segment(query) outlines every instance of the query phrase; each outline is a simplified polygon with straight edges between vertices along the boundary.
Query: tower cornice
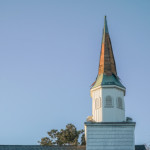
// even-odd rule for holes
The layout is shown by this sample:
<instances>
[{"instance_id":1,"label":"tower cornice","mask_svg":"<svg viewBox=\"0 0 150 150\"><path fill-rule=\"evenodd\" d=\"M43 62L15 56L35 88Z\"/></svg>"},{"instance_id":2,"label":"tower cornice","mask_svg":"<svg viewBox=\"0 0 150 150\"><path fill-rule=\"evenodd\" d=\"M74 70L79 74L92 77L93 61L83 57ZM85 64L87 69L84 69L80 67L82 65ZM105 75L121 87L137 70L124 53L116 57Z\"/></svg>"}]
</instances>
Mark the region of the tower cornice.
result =
<instances>
[{"instance_id":1,"label":"tower cornice","mask_svg":"<svg viewBox=\"0 0 150 150\"><path fill-rule=\"evenodd\" d=\"M124 87L125 88L115 85L101 85L103 86L99 86L91 89L90 92L91 97L92 97L91 93L94 91L95 91L102 88L115 88L120 90L124 92L124 97L126 93L126 88Z\"/></svg>"}]
</instances>

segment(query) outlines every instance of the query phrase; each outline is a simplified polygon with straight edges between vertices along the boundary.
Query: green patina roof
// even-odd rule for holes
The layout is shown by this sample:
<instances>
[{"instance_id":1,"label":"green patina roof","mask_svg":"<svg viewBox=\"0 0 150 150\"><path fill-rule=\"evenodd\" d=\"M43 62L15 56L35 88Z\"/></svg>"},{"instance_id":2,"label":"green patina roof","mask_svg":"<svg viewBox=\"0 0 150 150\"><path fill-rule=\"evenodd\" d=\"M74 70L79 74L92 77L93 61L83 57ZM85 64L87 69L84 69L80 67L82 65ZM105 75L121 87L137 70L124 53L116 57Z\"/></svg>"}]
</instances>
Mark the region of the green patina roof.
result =
<instances>
[{"instance_id":1,"label":"green patina roof","mask_svg":"<svg viewBox=\"0 0 150 150\"><path fill-rule=\"evenodd\" d=\"M118 78L114 75L109 76L104 74L100 74L100 76L99 74L93 86L92 85L92 89L98 87L98 86L109 85L116 85L120 87L125 88L119 80L119 78Z\"/></svg>"}]
</instances>

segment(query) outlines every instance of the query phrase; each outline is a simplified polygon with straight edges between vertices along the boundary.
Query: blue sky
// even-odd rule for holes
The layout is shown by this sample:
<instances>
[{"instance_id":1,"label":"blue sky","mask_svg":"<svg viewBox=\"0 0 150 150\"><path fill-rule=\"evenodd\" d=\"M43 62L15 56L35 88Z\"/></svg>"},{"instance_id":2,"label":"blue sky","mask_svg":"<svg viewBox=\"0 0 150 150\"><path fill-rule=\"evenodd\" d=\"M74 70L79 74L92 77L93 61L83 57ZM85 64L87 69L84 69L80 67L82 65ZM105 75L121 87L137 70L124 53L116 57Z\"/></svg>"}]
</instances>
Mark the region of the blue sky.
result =
<instances>
[{"instance_id":1,"label":"blue sky","mask_svg":"<svg viewBox=\"0 0 150 150\"><path fill-rule=\"evenodd\" d=\"M126 116L132 117L136 124L135 136L136 144L141 144L150 142L150 87L150 27L150 1L146 0L126 0L122 1L118 0L63 0L0 0L0 144L36 144L39 139L47 135L46 132L54 128L59 129L64 128L67 123L72 123L76 125L78 129L84 128L84 122L87 116L91 116L91 107L90 86L97 76L104 18L104 15L107 15L108 26L117 67L118 74L127 90L125 98L126 112Z\"/></svg>"}]
</instances>

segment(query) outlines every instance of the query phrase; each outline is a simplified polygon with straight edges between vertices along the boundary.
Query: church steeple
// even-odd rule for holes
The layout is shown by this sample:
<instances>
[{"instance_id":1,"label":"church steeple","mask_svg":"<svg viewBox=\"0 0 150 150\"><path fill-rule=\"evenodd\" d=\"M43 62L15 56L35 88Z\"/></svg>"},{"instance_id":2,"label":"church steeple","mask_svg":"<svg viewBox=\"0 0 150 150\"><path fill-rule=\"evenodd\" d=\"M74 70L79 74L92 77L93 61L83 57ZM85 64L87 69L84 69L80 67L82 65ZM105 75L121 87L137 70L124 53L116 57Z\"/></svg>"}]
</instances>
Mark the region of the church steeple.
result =
<instances>
[{"instance_id":1,"label":"church steeple","mask_svg":"<svg viewBox=\"0 0 150 150\"><path fill-rule=\"evenodd\" d=\"M117 76L116 65L115 66L115 61L112 48L110 37L109 35L107 23L106 16L104 18L104 24L103 35L101 49L101 53L100 57L99 68L98 75L103 74L108 75L112 75L112 74L116 76Z\"/></svg>"},{"instance_id":2,"label":"church steeple","mask_svg":"<svg viewBox=\"0 0 150 150\"><path fill-rule=\"evenodd\" d=\"M87 122L85 122L86 146L86 150L102 150L106 150L110 149L114 150L118 149L119 150L135 150L134 141L134 135L135 123L133 122L128 121L125 117L125 103L124 98L126 89L121 83L117 74L116 68L115 61L112 48L107 25L106 16L105 16L104 20L104 24L102 41L100 58L98 74L96 80L93 84L91 90L90 88L90 93L92 100L92 116L87 117ZM129 132L125 135L123 134Z\"/></svg>"},{"instance_id":3,"label":"church steeple","mask_svg":"<svg viewBox=\"0 0 150 150\"><path fill-rule=\"evenodd\" d=\"M90 89L92 100L92 117L93 121L98 122L120 122L125 121L125 111L124 98L126 89L122 84L119 79L117 75L116 67L111 42L109 35L106 17L106 15L104 19L104 24L102 41L100 58L98 74L96 80L93 84L91 90Z\"/></svg>"},{"instance_id":4,"label":"church steeple","mask_svg":"<svg viewBox=\"0 0 150 150\"><path fill-rule=\"evenodd\" d=\"M117 77L117 73L115 61L112 48L110 37L109 35L107 23L106 17L105 15L104 20L103 36L102 38L101 51L99 64L98 73L96 80L92 85L92 89L97 87L100 86L111 85L115 85L125 89L125 88L121 83L118 76Z\"/></svg>"}]
</instances>

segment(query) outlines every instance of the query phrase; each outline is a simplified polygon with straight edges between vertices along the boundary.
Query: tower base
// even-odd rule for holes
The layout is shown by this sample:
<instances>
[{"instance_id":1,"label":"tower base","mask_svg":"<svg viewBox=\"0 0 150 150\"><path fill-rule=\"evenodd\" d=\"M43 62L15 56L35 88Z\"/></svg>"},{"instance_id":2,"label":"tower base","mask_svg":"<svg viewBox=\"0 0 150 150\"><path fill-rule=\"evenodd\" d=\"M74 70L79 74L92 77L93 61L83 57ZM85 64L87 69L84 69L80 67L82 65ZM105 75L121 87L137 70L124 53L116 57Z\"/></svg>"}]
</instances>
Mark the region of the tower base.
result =
<instances>
[{"instance_id":1,"label":"tower base","mask_svg":"<svg viewBox=\"0 0 150 150\"><path fill-rule=\"evenodd\" d=\"M85 128L86 146L86 150L135 150L135 137L134 139L135 122L85 122Z\"/></svg>"}]
</instances>

